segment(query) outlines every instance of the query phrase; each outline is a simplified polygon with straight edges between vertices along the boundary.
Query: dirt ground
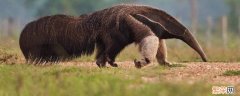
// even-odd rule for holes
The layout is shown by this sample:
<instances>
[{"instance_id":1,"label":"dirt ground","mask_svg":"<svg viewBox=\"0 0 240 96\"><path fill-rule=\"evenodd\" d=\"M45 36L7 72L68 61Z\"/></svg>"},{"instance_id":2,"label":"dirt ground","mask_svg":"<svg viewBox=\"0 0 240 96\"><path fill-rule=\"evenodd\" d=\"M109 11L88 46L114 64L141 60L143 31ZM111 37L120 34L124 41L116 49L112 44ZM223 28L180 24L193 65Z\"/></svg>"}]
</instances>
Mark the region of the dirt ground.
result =
<instances>
[{"instance_id":1,"label":"dirt ground","mask_svg":"<svg viewBox=\"0 0 240 96\"><path fill-rule=\"evenodd\" d=\"M223 73L228 70L240 70L240 63L200 63L192 62L194 63L183 64L187 66L185 67L178 67L172 68L168 71L166 73L164 77L169 80L180 80L178 81L184 80L189 82L190 83L199 80L203 80L208 82L212 84L224 84L239 85L240 83L240 76L223 76Z\"/></svg>"},{"instance_id":2,"label":"dirt ground","mask_svg":"<svg viewBox=\"0 0 240 96\"><path fill-rule=\"evenodd\" d=\"M166 69L160 76L168 81L181 81L179 82L184 81L190 83L190 84L195 82L198 81L205 81L211 84L217 84L236 85L240 85L240 76L223 76L223 73L228 70L240 70L240 63L232 63L212 62L206 62L208 63L202 62L192 62L190 63L181 63L180 66L176 67L171 67ZM60 65L67 66L77 66L82 67L80 66L89 67L97 67L95 64L95 62L86 62L82 63L76 62L65 62ZM118 62L119 67L123 68L127 68L129 69L134 68L134 66L133 62L129 61L125 61L127 62ZM142 77L143 80L147 82L152 82L157 81L159 80L159 76L153 77L155 76L151 77ZM156 65L150 65L143 68L147 69L149 67L157 66L159 65L154 64ZM141 71L141 70L142 69L138 70Z\"/></svg>"}]
</instances>

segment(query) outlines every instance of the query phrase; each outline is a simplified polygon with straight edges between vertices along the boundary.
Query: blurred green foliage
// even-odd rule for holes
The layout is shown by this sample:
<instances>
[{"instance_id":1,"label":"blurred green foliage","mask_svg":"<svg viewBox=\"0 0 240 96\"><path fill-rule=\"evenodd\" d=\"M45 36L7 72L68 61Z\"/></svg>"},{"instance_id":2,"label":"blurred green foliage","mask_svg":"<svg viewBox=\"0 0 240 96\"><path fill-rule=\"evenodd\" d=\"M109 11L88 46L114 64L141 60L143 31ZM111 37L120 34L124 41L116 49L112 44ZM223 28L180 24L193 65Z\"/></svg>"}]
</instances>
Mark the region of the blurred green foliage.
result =
<instances>
[{"instance_id":1,"label":"blurred green foliage","mask_svg":"<svg viewBox=\"0 0 240 96\"><path fill-rule=\"evenodd\" d=\"M230 27L232 31L237 31L238 29L238 25L240 17L240 0L226 0L226 1L229 6L229 11L230 11L228 15L229 17L229 22L230 20L229 25L232 25Z\"/></svg>"},{"instance_id":2,"label":"blurred green foliage","mask_svg":"<svg viewBox=\"0 0 240 96\"><path fill-rule=\"evenodd\" d=\"M36 0L26 0L25 3L28 8L39 6L36 11L34 15L37 16L41 16L55 14L60 14L58 13L67 14L72 14L77 15L85 13L91 12L104 8L109 7L115 4L124 3L133 1L135 0L40 0L42 1Z\"/></svg>"},{"instance_id":3,"label":"blurred green foliage","mask_svg":"<svg viewBox=\"0 0 240 96\"><path fill-rule=\"evenodd\" d=\"M239 76L240 74L240 70L229 70L227 71L226 71L222 74L225 76Z\"/></svg>"}]
</instances>

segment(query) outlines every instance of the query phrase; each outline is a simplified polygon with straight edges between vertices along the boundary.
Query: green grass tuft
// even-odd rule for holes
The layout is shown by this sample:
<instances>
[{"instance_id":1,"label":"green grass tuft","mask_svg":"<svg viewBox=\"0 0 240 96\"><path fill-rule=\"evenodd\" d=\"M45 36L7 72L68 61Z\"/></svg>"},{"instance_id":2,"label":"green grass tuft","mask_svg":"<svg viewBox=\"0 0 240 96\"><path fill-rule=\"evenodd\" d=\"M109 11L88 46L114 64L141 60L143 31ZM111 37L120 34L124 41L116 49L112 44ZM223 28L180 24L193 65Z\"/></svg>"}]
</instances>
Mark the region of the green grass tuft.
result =
<instances>
[{"instance_id":1,"label":"green grass tuft","mask_svg":"<svg viewBox=\"0 0 240 96\"><path fill-rule=\"evenodd\" d=\"M186 65L180 64L171 64L170 67L186 67Z\"/></svg>"},{"instance_id":2,"label":"green grass tuft","mask_svg":"<svg viewBox=\"0 0 240 96\"><path fill-rule=\"evenodd\" d=\"M240 70L229 70L227 71L226 71L222 74L225 76L236 76L240 75Z\"/></svg>"}]
</instances>

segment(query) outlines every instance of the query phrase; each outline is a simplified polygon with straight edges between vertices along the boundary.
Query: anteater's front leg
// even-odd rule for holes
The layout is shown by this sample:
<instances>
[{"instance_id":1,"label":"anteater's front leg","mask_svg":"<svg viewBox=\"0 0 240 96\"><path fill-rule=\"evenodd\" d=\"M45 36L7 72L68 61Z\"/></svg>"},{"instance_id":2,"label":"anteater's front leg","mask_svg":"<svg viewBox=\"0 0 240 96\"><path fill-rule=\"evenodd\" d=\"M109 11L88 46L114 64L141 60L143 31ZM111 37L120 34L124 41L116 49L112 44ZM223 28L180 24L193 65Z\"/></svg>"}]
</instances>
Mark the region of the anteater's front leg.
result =
<instances>
[{"instance_id":1,"label":"anteater's front leg","mask_svg":"<svg viewBox=\"0 0 240 96\"><path fill-rule=\"evenodd\" d=\"M157 37L153 35L152 36L148 36L143 39L139 44L140 46L139 45L140 52L143 58L140 60L135 60L134 62L136 67L139 68L140 68L149 64L153 62L153 61L156 56L158 48L159 42L159 41L158 37Z\"/></svg>"},{"instance_id":2,"label":"anteater's front leg","mask_svg":"<svg viewBox=\"0 0 240 96\"><path fill-rule=\"evenodd\" d=\"M162 39L160 39L159 42L159 46L156 57L159 64L164 65L165 65L169 66L170 64L167 60L167 50L165 41Z\"/></svg>"},{"instance_id":3,"label":"anteater's front leg","mask_svg":"<svg viewBox=\"0 0 240 96\"><path fill-rule=\"evenodd\" d=\"M134 41L140 45L140 52L143 58L140 60L134 60L135 66L138 68L140 68L149 64L153 62L153 61L156 56L159 44L159 40L157 36L155 36L155 35L150 28L141 22L137 20L133 17L132 16L128 16L127 18L126 16L126 23L132 32Z\"/></svg>"}]
</instances>

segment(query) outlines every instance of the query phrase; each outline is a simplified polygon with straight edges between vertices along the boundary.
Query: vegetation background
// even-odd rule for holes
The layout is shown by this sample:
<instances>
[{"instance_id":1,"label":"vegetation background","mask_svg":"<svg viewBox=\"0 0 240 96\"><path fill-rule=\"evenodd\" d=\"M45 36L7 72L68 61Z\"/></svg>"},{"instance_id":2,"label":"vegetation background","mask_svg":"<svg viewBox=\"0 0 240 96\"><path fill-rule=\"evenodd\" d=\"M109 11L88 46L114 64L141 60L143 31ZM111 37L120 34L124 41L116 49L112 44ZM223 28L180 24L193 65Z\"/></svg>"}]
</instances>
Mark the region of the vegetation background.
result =
<instances>
[{"instance_id":1,"label":"vegetation background","mask_svg":"<svg viewBox=\"0 0 240 96\"><path fill-rule=\"evenodd\" d=\"M33 66L25 64L24 59L19 48L18 41L19 35L25 24L40 17L48 15L63 14L77 16L85 13L89 13L119 4L139 4L152 6L164 10L176 18L191 30L200 42L206 52L210 62L222 62L226 63L239 62L240 58L240 0L0 0L0 85L0 96L13 96L20 95L24 96L29 95L29 96L36 95L38 96L53 95L57 96L62 95L100 95L104 96L121 95L137 95L141 96L150 95L157 95L170 96L174 95L179 96L200 96L211 95L211 89L212 85L225 85L220 83L208 83L208 81L202 80L198 80L194 83L190 83L185 81L176 82L170 82L162 77L169 68L161 66L148 68L140 70L135 69L133 66L127 66L111 69L113 68L99 69L94 66L94 55L78 58L70 62L70 64L76 64L76 66L66 66L68 62L63 62L63 65L43 66ZM178 67L185 67L181 63L190 62L197 62L201 60L195 52L185 44L178 40L167 40L167 44L169 56L169 61L180 62L175 64L173 68ZM117 58L117 62L126 62L126 64L133 64L128 62L140 57L137 49L137 45L129 45ZM153 76L159 79L151 81ZM236 75L240 73L240 71L236 71ZM234 85L239 87L239 84Z\"/></svg>"}]
</instances>

